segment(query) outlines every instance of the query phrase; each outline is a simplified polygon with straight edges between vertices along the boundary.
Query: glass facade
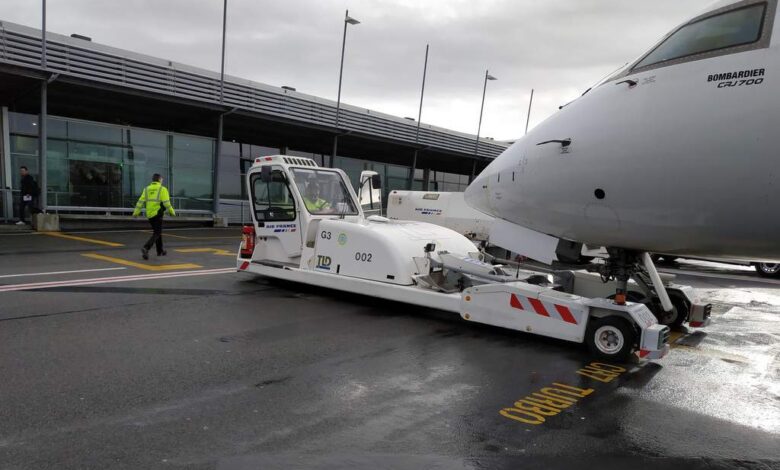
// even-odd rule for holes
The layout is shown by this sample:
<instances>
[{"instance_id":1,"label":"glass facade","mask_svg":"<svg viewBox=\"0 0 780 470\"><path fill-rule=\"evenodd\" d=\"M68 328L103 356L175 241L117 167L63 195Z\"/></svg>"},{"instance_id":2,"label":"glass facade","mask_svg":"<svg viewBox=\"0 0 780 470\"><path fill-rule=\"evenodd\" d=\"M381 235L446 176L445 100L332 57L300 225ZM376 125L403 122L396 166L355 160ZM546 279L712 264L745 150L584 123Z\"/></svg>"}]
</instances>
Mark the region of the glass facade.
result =
<instances>
[{"instance_id":1,"label":"glass facade","mask_svg":"<svg viewBox=\"0 0 780 470\"><path fill-rule=\"evenodd\" d=\"M234 201L246 201L247 193L244 182L247 171L257 157L283 153L279 149L231 141L222 142L220 159L215 162L216 142L213 138L55 117L50 117L47 122L48 139L47 144L47 205L59 210L100 209L131 209L154 173L162 174L176 210L213 210L215 163L218 168L220 198L230 205ZM40 183L38 148L38 119L36 115L8 112L11 175L14 199L18 198L20 180L19 166L27 166L34 178ZM383 184L383 200L385 206L390 191L407 189L410 167L377 162L371 160L337 156L333 166L345 170L354 188L358 187L360 172L370 169L379 173ZM464 191L468 183L468 176L446 172L428 171L428 189L435 191ZM321 166L329 166L330 156L287 148L286 155L311 158ZM424 190L426 172L416 168L413 183L413 190Z\"/></svg>"},{"instance_id":2,"label":"glass facade","mask_svg":"<svg viewBox=\"0 0 780 470\"><path fill-rule=\"evenodd\" d=\"M407 190L410 167L380 163L366 160L343 157L336 157L335 166L344 170L349 177L354 187L358 187L361 171L372 170L378 172L383 182L383 201L385 205L391 190ZM461 192L465 190L468 185L469 176L460 174L436 171L429 171L428 190L435 191ZM415 174L412 190L424 190L424 170L417 168Z\"/></svg>"},{"instance_id":3,"label":"glass facade","mask_svg":"<svg viewBox=\"0 0 780 470\"><path fill-rule=\"evenodd\" d=\"M267 147L233 142L229 142L223 141L221 147L221 155L219 161L219 172L218 172L220 196L221 199L246 201L247 197L246 187L244 183L247 170L251 167L255 158L263 156L276 155L280 153L280 149L271 147Z\"/></svg>"},{"instance_id":4,"label":"glass facade","mask_svg":"<svg viewBox=\"0 0 780 470\"><path fill-rule=\"evenodd\" d=\"M429 190L433 191L454 192L464 192L469 183L469 176L459 174L436 171L429 171Z\"/></svg>"},{"instance_id":5,"label":"glass facade","mask_svg":"<svg viewBox=\"0 0 780 470\"><path fill-rule=\"evenodd\" d=\"M154 173L161 173L170 191L176 209L212 210L213 195L214 139L149 130L49 117L47 147L47 201L49 206L81 208L132 208ZM9 135L13 190L19 190L19 166L27 166L35 179L40 181L40 171L38 163L38 136L37 115L9 113Z\"/></svg>"},{"instance_id":6,"label":"glass facade","mask_svg":"<svg viewBox=\"0 0 780 470\"><path fill-rule=\"evenodd\" d=\"M360 175L362 171L370 170L375 171L379 174L382 181L383 205L386 206L386 202L389 194L392 190L406 190L408 186L408 180L411 167L381 163L368 160L337 156L335 160L335 167L340 168L345 171L351 182L354 188L358 188ZM415 172L415 178L413 184L413 190L423 190L423 170L417 169Z\"/></svg>"}]
</instances>

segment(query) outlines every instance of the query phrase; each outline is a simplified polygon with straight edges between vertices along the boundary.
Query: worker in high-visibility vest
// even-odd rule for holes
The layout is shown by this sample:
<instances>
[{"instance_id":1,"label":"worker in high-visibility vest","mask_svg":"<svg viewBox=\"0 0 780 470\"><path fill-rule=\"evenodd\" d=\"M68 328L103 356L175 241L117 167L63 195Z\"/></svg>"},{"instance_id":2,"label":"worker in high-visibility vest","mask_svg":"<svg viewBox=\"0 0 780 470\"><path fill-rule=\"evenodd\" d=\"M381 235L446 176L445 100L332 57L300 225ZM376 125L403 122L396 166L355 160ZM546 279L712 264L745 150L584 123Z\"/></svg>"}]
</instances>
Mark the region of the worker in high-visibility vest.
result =
<instances>
[{"instance_id":1,"label":"worker in high-visibility vest","mask_svg":"<svg viewBox=\"0 0 780 470\"><path fill-rule=\"evenodd\" d=\"M305 193L303 197L304 204L310 213L314 214L329 213L331 210L331 206L328 201L320 197L320 188L318 182L312 178L307 183L305 187Z\"/></svg>"},{"instance_id":2,"label":"worker in high-visibility vest","mask_svg":"<svg viewBox=\"0 0 780 470\"><path fill-rule=\"evenodd\" d=\"M155 173L152 178L151 184L144 189L136 205L133 216L139 216L145 207L146 215L152 227L153 234L142 248L142 256L144 260L148 260L151 247L155 245L158 256L164 256L168 253L163 249L162 228L164 212L163 207L172 216L176 215L174 210L171 204L168 189L162 185L162 175Z\"/></svg>"}]
</instances>

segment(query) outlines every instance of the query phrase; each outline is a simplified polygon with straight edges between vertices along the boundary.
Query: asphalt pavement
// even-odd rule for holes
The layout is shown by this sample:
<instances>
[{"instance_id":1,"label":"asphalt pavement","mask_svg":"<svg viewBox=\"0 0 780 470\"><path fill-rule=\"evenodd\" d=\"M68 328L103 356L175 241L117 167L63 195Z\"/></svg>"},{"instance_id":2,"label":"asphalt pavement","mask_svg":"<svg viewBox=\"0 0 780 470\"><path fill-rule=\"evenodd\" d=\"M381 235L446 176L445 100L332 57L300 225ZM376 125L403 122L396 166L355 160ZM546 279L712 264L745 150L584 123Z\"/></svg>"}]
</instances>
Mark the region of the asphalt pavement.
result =
<instances>
[{"instance_id":1,"label":"asphalt pavement","mask_svg":"<svg viewBox=\"0 0 780 470\"><path fill-rule=\"evenodd\" d=\"M0 235L0 469L136 468L304 469L487 468L780 468L780 285L740 267L683 262L663 269L679 274L678 283L693 285L713 304L713 324L704 329L673 332L673 351L662 360L619 365L596 363L581 345L466 322L449 313L260 278L235 271L235 253L240 237L239 229L178 229L166 233L167 256L141 260L139 248L149 233L134 231ZM547 407L544 421L535 423L526 415L508 412L516 402L546 389L568 392L569 406L554 413Z\"/></svg>"}]
</instances>

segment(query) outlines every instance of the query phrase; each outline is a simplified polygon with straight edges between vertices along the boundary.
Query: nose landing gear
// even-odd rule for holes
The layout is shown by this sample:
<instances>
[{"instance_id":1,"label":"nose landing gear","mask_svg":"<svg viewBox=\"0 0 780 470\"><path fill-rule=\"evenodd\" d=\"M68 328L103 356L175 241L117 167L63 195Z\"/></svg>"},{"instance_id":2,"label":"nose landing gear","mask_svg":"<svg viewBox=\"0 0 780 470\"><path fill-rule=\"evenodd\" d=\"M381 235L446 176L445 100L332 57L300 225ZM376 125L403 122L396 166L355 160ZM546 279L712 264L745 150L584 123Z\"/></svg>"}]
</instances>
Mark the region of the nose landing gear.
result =
<instances>
[{"instance_id":1,"label":"nose landing gear","mask_svg":"<svg viewBox=\"0 0 780 470\"><path fill-rule=\"evenodd\" d=\"M624 305L628 301L641 301L646 304L656 317L661 325L678 326L688 318L690 305L680 299L672 300L648 253L618 248L607 248L609 256L604 264L594 265L588 269L600 274L604 282L614 281L616 286L614 296L610 296L617 305ZM633 280L642 292L629 291L629 279Z\"/></svg>"}]
</instances>

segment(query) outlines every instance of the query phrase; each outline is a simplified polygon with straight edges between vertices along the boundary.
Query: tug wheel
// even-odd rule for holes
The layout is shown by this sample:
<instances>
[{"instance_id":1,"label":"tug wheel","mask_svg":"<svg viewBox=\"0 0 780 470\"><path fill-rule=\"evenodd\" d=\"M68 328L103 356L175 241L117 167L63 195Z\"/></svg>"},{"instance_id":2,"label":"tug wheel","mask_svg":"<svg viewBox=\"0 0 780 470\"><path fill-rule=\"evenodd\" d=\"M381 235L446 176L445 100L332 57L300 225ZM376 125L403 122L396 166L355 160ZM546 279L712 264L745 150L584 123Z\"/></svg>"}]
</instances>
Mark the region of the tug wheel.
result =
<instances>
[{"instance_id":1,"label":"tug wheel","mask_svg":"<svg viewBox=\"0 0 780 470\"><path fill-rule=\"evenodd\" d=\"M780 277L780 263L754 263L754 266L758 274L763 277Z\"/></svg>"},{"instance_id":2,"label":"tug wheel","mask_svg":"<svg viewBox=\"0 0 780 470\"><path fill-rule=\"evenodd\" d=\"M626 360L633 350L636 339L636 334L630 323L624 319L616 316L610 316L601 318L592 318L589 322L586 332L586 343L591 354L601 360L622 362Z\"/></svg>"}]
</instances>

